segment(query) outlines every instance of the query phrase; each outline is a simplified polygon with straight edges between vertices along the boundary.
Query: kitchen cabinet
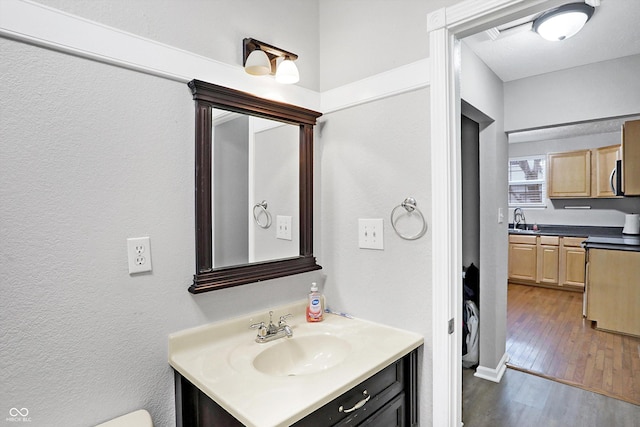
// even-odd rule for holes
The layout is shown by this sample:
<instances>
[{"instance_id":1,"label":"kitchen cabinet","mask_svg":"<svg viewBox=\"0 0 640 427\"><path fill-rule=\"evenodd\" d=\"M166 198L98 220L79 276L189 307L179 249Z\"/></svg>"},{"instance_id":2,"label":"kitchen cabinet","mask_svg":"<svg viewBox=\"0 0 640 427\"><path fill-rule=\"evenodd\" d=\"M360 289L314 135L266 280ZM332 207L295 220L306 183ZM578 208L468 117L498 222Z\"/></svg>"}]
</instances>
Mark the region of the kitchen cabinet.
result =
<instances>
[{"instance_id":1,"label":"kitchen cabinet","mask_svg":"<svg viewBox=\"0 0 640 427\"><path fill-rule=\"evenodd\" d=\"M588 150L582 150L560 153L553 153L548 155L548 198L612 198L617 197L611 187L612 174L621 155L621 145L612 145Z\"/></svg>"},{"instance_id":2,"label":"kitchen cabinet","mask_svg":"<svg viewBox=\"0 0 640 427\"><path fill-rule=\"evenodd\" d=\"M582 242L586 239L582 237L562 237L560 244L559 275L559 286L571 288L576 288L580 290L584 289L585 275L585 250L582 246Z\"/></svg>"},{"instance_id":3,"label":"kitchen cabinet","mask_svg":"<svg viewBox=\"0 0 640 427\"><path fill-rule=\"evenodd\" d=\"M640 120L634 120L625 122L622 129L622 177L622 190L626 196L640 196Z\"/></svg>"},{"instance_id":4,"label":"kitchen cabinet","mask_svg":"<svg viewBox=\"0 0 640 427\"><path fill-rule=\"evenodd\" d=\"M509 280L515 283L532 284L549 287L580 291L584 288L585 252L581 245L585 238L579 237L569 237L538 235L524 235L510 234L509 239L509 261L508 276Z\"/></svg>"},{"instance_id":5,"label":"kitchen cabinet","mask_svg":"<svg viewBox=\"0 0 640 427\"><path fill-rule=\"evenodd\" d=\"M405 356L292 425L297 427L348 426L369 426L373 427L418 426L417 365L417 349ZM238 427L244 425L180 374L175 372L177 426ZM250 399L250 384L248 384L247 399Z\"/></svg>"},{"instance_id":6,"label":"kitchen cabinet","mask_svg":"<svg viewBox=\"0 0 640 427\"><path fill-rule=\"evenodd\" d=\"M613 146L602 147L592 150L592 186L591 191L592 197L601 198L612 198L616 196L611 186L612 174L616 166L616 162L620 157L621 145L611 145Z\"/></svg>"},{"instance_id":7,"label":"kitchen cabinet","mask_svg":"<svg viewBox=\"0 0 640 427\"><path fill-rule=\"evenodd\" d=\"M557 285L558 283L559 265L559 237L555 236L539 236L537 239L537 267L536 282L539 283Z\"/></svg>"},{"instance_id":8,"label":"kitchen cabinet","mask_svg":"<svg viewBox=\"0 0 640 427\"><path fill-rule=\"evenodd\" d=\"M509 246L508 275L509 279L529 281L535 282L537 274L537 236L509 235Z\"/></svg>"},{"instance_id":9,"label":"kitchen cabinet","mask_svg":"<svg viewBox=\"0 0 640 427\"><path fill-rule=\"evenodd\" d=\"M577 151L558 153L553 153L548 155L548 169L547 173L548 179L548 198L591 197L591 150L579 150Z\"/></svg>"},{"instance_id":10,"label":"kitchen cabinet","mask_svg":"<svg viewBox=\"0 0 640 427\"><path fill-rule=\"evenodd\" d=\"M638 277L640 277L640 252L625 250L594 249L589 248L587 254L587 280L586 284L587 300L587 319L594 321L598 329L636 336L640 336L640 317L637 312L640 305L640 287L638 283Z\"/></svg>"}]
</instances>

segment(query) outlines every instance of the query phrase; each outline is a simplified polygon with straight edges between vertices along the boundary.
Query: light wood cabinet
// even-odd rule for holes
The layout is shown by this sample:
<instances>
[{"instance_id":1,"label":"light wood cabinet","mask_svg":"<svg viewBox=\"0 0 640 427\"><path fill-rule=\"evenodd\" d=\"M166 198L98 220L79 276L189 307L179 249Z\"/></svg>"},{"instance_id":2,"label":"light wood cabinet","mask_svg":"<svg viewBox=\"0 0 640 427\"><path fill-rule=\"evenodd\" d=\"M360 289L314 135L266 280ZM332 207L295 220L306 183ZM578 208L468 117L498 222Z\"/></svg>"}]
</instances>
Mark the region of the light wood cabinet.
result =
<instances>
[{"instance_id":1,"label":"light wood cabinet","mask_svg":"<svg viewBox=\"0 0 640 427\"><path fill-rule=\"evenodd\" d=\"M640 336L640 317L638 313L638 307L640 307L640 287L638 283L638 277L640 277L640 252L599 249L589 249L588 253L587 304L587 319L595 321L597 328L629 335Z\"/></svg>"},{"instance_id":2,"label":"light wood cabinet","mask_svg":"<svg viewBox=\"0 0 640 427\"><path fill-rule=\"evenodd\" d=\"M585 251L581 245L585 238L581 237L566 237L538 235L509 235L509 261L508 276L509 280L515 283L532 284L549 287L560 288L579 291L584 289L585 269Z\"/></svg>"},{"instance_id":3,"label":"light wood cabinet","mask_svg":"<svg viewBox=\"0 0 640 427\"><path fill-rule=\"evenodd\" d=\"M583 150L561 153L553 153L548 155L548 198L611 198L616 197L611 187L612 172L621 156L621 145L613 145L589 150Z\"/></svg>"},{"instance_id":4,"label":"light wood cabinet","mask_svg":"<svg viewBox=\"0 0 640 427\"><path fill-rule=\"evenodd\" d=\"M591 150L580 150L571 152L559 153L553 153L548 155L548 198L591 197Z\"/></svg>"},{"instance_id":5,"label":"light wood cabinet","mask_svg":"<svg viewBox=\"0 0 640 427\"><path fill-rule=\"evenodd\" d=\"M640 196L640 120L634 120L625 122L622 129L622 149L623 171L622 190L626 196Z\"/></svg>"},{"instance_id":6,"label":"light wood cabinet","mask_svg":"<svg viewBox=\"0 0 640 427\"><path fill-rule=\"evenodd\" d=\"M536 281L537 283L550 284L554 285L558 284L559 270L559 237L555 236L539 236L537 244L537 268Z\"/></svg>"},{"instance_id":7,"label":"light wood cabinet","mask_svg":"<svg viewBox=\"0 0 640 427\"><path fill-rule=\"evenodd\" d=\"M562 237L560 247L559 272L559 285L571 288L583 289L585 280L585 249L581 246L585 238L569 237Z\"/></svg>"},{"instance_id":8,"label":"light wood cabinet","mask_svg":"<svg viewBox=\"0 0 640 427\"><path fill-rule=\"evenodd\" d=\"M536 236L517 236L511 235L509 239L509 248L508 275L509 279L529 281L535 281L537 274L537 253Z\"/></svg>"},{"instance_id":9,"label":"light wood cabinet","mask_svg":"<svg viewBox=\"0 0 640 427\"><path fill-rule=\"evenodd\" d=\"M616 166L616 162L620 157L620 145L612 145L614 146L601 147L592 151L592 186L591 191L592 197L607 198L617 197L611 187L612 174Z\"/></svg>"}]
</instances>

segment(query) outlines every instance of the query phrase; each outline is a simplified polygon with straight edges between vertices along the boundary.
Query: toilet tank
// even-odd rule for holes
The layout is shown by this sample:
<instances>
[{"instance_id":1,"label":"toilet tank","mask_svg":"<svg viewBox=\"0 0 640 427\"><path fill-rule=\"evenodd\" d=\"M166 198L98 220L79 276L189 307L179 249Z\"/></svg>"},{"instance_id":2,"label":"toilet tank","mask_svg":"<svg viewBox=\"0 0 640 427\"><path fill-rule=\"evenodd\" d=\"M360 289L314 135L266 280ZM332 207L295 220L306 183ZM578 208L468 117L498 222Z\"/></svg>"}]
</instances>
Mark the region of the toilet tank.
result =
<instances>
[{"instance_id":1,"label":"toilet tank","mask_svg":"<svg viewBox=\"0 0 640 427\"><path fill-rule=\"evenodd\" d=\"M95 427L153 427L152 419L149 413L145 410L139 410L134 412L120 416L104 423L98 425Z\"/></svg>"}]
</instances>

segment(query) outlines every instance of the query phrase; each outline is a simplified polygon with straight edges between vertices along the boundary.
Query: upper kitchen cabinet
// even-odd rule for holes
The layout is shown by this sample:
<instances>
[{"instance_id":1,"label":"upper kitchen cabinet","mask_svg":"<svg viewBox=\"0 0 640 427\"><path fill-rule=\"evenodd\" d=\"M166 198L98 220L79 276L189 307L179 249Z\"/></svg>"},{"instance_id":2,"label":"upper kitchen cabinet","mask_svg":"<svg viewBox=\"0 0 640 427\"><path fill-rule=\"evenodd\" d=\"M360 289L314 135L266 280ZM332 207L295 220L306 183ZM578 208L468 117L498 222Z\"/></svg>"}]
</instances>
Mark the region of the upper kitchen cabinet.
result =
<instances>
[{"instance_id":1,"label":"upper kitchen cabinet","mask_svg":"<svg viewBox=\"0 0 640 427\"><path fill-rule=\"evenodd\" d=\"M579 150L575 151L562 153L553 153L548 155L548 194L549 198L591 197L591 150Z\"/></svg>"},{"instance_id":2,"label":"upper kitchen cabinet","mask_svg":"<svg viewBox=\"0 0 640 427\"><path fill-rule=\"evenodd\" d=\"M595 149L592 153L592 197L617 197L611 183L616 165L616 161L620 158L620 145L614 145Z\"/></svg>"},{"instance_id":3,"label":"upper kitchen cabinet","mask_svg":"<svg viewBox=\"0 0 640 427\"><path fill-rule=\"evenodd\" d=\"M617 161L620 157L620 145L613 145L598 148L559 153L548 154L548 192L549 198L612 198L617 197L612 186Z\"/></svg>"},{"instance_id":4,"label":"upper kitchen cabinet","mask_svg":"<svg viewBox=\"0 0 640 427\"><path fill-rule=\"evenodd\" d=\"M622 129L622 190L625 196L640 196L640 120L634 120L625 122Z\"/></svg>"}]
</instances>

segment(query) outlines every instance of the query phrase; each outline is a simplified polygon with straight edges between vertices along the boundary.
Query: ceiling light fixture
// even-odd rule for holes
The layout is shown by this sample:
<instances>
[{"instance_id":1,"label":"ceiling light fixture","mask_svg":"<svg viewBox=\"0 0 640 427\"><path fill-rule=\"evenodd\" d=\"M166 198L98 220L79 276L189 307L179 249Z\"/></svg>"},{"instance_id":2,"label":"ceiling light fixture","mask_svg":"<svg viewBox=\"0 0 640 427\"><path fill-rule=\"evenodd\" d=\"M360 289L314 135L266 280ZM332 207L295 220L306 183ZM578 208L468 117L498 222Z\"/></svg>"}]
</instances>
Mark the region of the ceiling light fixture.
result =
<instances>
[{"instance_id":1,"label":"ceiling light fixture","mask_svg":"<svg viewBox=\"0 0 640 427\"><path fill-rule=\"evenodd\" d=\"M571 37L580 31L588 20L590 19L594 12L594 7L584 3L572 3L563 5L545 12L538 17L533 22L533 30L546 40L553 41L560 41Z\"/></svg>"},{"instance_id":2,"label":"ceiling light fixture","mask_svg":"<svg viewBox=\"0 0 640 427\"><path fill-rule=\"evenodd\" d=\"M260 75L275 74L276 81L286 84L292 84L299 81L299 72L294 62L298 57L298 55L260 41L252 38L245 38L243 41L243 65L247 73L253 75Z\"/></svg>"}]
</instances>

